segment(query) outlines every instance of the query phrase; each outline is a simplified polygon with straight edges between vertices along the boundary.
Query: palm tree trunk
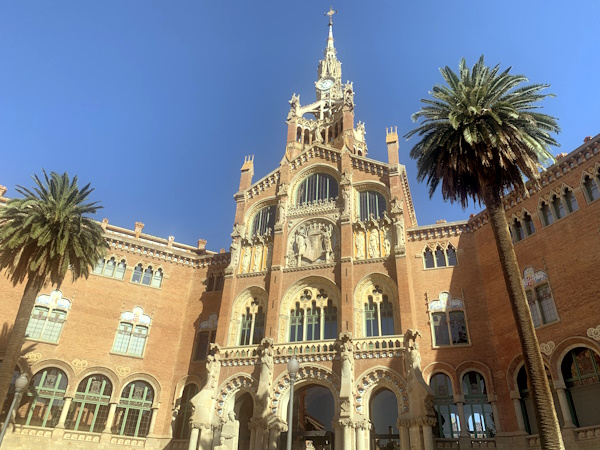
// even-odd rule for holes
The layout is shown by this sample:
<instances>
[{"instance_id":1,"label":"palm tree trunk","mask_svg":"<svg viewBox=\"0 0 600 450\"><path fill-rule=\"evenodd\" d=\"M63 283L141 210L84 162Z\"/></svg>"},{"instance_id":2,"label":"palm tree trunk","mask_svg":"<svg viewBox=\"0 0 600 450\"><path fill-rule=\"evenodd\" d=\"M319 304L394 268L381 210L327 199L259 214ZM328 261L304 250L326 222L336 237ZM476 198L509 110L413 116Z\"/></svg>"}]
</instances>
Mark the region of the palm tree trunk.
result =
<instances>
[{"instance_id":1,"label":"palm tree trunk","mask_svg":"<svg viewBox=\"0 0 600 450\"><path fill-rule=\"evenodd\" d=\"M32 310L34 306L37 296L43 285L43 280L35 276L30 276L27 282L17 314L11 334L8 340L6 351L0 367L0 399L4 402L7 395L14 370L21 355L21 349L24 342L26 331Z\"/></svg>"},{"instance_id":2,"label":"palm tree trunk","mask_svg":"<svg viewBox=\"0 0 600 450\"><path fill-rule=\"evenodd\" d=\"M500 195L496 189L488 187L484 191L483 199L489 215L490 224L493 231L505 281L522 349L526 371L531 387L536 418L542 449L563 450L564 446L553 400L538 342L521 277L504 210Z\"/></svg>"}]
</instances>

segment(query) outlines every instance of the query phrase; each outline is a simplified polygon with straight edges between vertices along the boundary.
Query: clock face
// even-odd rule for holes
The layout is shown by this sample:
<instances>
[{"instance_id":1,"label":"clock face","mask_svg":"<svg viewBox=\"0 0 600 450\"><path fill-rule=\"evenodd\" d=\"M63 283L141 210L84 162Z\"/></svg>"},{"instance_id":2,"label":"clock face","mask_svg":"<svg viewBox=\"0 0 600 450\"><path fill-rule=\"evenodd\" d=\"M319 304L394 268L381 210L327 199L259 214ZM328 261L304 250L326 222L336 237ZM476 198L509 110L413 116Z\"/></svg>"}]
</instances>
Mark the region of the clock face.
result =
<instances>
[{"instance_id":1,"label":"clock face","mask_svg":"<svg viewBox=\"0 0 600 450\"><path fill-rule=\"evenodd\" d=\"M329 79L322 79L324 80L320 80L317 84L317 88L324 91L329 90L333 85L334 84L333 80Z\"/></svg>"}]
</instances>

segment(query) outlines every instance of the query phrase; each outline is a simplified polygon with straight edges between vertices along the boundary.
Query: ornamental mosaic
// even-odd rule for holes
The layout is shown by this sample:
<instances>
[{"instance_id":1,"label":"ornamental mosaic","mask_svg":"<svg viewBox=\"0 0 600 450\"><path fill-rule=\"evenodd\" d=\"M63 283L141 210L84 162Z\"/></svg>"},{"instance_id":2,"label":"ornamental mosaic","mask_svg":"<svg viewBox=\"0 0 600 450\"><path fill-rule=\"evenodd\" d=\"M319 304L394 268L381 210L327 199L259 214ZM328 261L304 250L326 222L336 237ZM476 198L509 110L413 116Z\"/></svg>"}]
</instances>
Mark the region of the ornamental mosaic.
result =
<instances>
[{"instance_id":1,"label":"ornamental mosaic","mask_svg":"<svg viewBox=\"0 0 600 450\"><path fill-rule=\"evenodd\" d=\"M128 311L121 313L120 320L137 324L150 325L151 320L150 316L146 315L141 307L135 307L132 311Z\"/></svg>"},{"instance_id":2,"label":"ornamental mosaic","mask_svg":"<svg viewBox=\"0 0 600 450\"><path fill-rule=\"evenodd\" d=\"M524 269L523 276L523 284L524 288L530 287L547 280L548 278L546 273L542 270L536 271L530 266Z\"/></svg>"},{"instance_id":3,"label":"ornamental mosaic","mask_svg":"<svg viewBox=\"0 0 600 450\"><path fill-rule=\"evenodd\" d=\"M463 301L459 298L451 298L449 292L441 292L438 297L438 298L430 302L429 307L429 311L445 311L448 309L460 309L464 308Z\"/></svg>"},{"instance_id":4,"label":"ornamental mosaic","mask_svg":"<svg viewBox=\"0 0 600 450\"><path fill-rule=\"evenodd\" d=\"M49 295L45 294L39 296L35 301L36 305L41 305L49 307L50 309L59 308L69 310L71 305L70 301L62 296L62 292L59 290L53 290Z\"/></svg>"}]
</instances>

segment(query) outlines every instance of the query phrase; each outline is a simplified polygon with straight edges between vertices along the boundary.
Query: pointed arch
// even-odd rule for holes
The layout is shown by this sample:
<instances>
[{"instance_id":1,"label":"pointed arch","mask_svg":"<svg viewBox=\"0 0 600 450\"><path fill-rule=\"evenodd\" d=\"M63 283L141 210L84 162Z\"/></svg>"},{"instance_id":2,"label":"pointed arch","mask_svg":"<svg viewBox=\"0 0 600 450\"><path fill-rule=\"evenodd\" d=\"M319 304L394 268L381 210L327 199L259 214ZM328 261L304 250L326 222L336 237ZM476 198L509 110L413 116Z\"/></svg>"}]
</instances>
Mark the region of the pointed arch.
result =
<instances>
[{"instance_id":1,"label":"pointed arch","mask_svg":"<svg viewBox=\"0 0 600 450\"><path fill-rule=\"evenodd\" d=\"M409 413L409 401L406 380L398 373L392 369L382 366L375 366L364 371L357 379L353 387L354 403L355 412L362 414L370 420L370 412L368 406L371 400L373 393L377 392L380 388L386 388L393 392L396 397L398 406L398 415Z\"/></svg>"},{"instance_id":2,"label":"pointed arch","mask_svg":"<svg viewBox=\"0 0 600 450\"><path fill-rule=\"evenodd\" d=\"M386 297L392 308L394 327L394 334L401 334L401 320L399 308L399 296L396 284L388 275L379 272L375 272L366 275L357 283L354 292L354 310L355 314L354 333L356 337L366 337L366 331L365 318L366 320L365 304L371 296L374 302L381 302ZM372 295L375 290L378 295Z\"/></svg>"},{"instance_id":3,"label":"pointed arch","mask_svg":"<svg viewBox=\"0 0 600 450\"><path fill-rule=\"evenodd\" d=\"M257 286L250 286L238 294L233 303L231 310L230 322L231 326L229 328L228 346L232 347L238 345L240 331L241 319L243 313L248 308L255 314L261 307L264 315L266 315L268 307L268 294L264 288Z\"/></svg>"}]
</instances>

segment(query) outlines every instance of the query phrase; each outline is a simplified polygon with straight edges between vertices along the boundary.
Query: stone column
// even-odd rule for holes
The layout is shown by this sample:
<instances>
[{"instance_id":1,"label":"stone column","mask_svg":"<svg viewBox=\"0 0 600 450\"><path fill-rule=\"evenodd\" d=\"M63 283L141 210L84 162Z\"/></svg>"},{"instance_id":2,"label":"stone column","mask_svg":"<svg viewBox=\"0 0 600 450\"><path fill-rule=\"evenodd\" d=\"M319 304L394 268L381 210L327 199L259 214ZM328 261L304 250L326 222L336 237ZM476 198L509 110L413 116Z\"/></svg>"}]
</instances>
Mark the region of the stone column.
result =
<instances>
[{"instance_id":1,"label":"stone column","mask_svg":"<svg viewBox=\"0 0 600 450\"><path fill-rule=\"evenodd\" d=\"M400 446L402 450L406 449L410 449L410 443L409 430L408 425L409 427L409 421L405 420L397 420L397 428L399 429L400 439Z\"/></svg>"},{"instance_id":2,"label":"stone column","mask_svg":"<svg viewBox=\"0 0 600 450\"><path fill-rule=\"evenodd\" d=\"M559 401L564 422L563 428L575 428L572 418L568 401L564 384L561 386L556 383L556 390Z\"/></svg>"},{"instance_id":3,"label":"stone column","mask_svg":"<svg viewBox=\"0 0 600 450\"><path fill-rule=\"evenodd\" d=\"M353 428L354 424L351 418L345 418L339 420L340 424L343 428L343 445L341 448L344 450L353 450L352 440Z\"/></svg>"},{"instance_id":4,"label":"stone column","mask_svg":"<svg viewBox=\"0 0 600 450\"><path fill-rule=\"evenodd\" d=\"M197 450L198 444L199 432L200 432L198 423L191 423L190 426L191 427L190 436L188 447L188 450Z\"/></svg>"},{"instance_id":5,"label":"stone column","mask_svg":"<svg viewBox=\"0 0 600 450\"><path fill-rule=\"evenodd\" d=\"M523 416L523 413L520 400L520 396L519 392L515 391L510 391L510 397L512 398L519 432L526 433L526 429Z\"/></svg>"},{"instance_id":6,"label":"stone column","mask_svg":"<svg viewBox=\"0 0 600 450\"><path fill-rule=\"evenodd\" d=\"M495 394L493 400L490 401L491 404L494 421L495 428L496 430L496 434L502 431L500 421L500 417L498 412L497 403L497 398Z\"/></svg>"},{"instance_id":7,"label":"stone column","mask_svg":"<svg viewBox=\"0 0 600 450\"><path fill-rule=\"evenodd\" d=\"M428 418L423 422L423 434L424 450L434 450L434 443L433 439L432 426L436 423L436 419Z\"/></svg>"},{"instance_id":8,"label":"stone column","mask_svg":"<svg viewBox=\"0 0 600 450\"><path fill-rule=\"evenodd\" d=\"M268 450L278 450L278 446L281 432L287 431L287 425L280 423L276 423L271 425L269 432L269 437Z\"/></svg>"},{"instance_id":9,"label":"stone column","mask_svg":"<svg viewBox=\"0 0 600 450\"><path fill-rule=\"evenodd\" d=\"M59 420L55 428L60 429L64 429L67 416L72 402L72 398L70 397L65 397L65 401L60 415Z\"/></svg>"},{"instance_id":10,"label":"stone column","mask_svg":"<svg viewBox=\"0 0 600 450\"><path fill-rule=\"evenodd\" d=\"M157 416L158 410L156 407L151 409L151 418L150 422L148 435L152 435L154 430Z\"/></svg>"},{"instance_id":11,"label":"stone column","mask_svg":"<svg viewBox=\"0 0 600 450\"><path fill-rule=\"evenodd\" d=\"M107 418L106 425L102 433L106 433L110 434L111 433L111 429L114 421L114 418L117 406L117 403L110 403L110 406Z\"/></svg>"},{"instance_id":12,"label":"stone column","mask_svg":"<svg viewBox=\"0 0 600 450\"><path fill-rule=\"evenodd\" d=\"M211 424L206 423L201 425L200 429L199 450L209 450L212 448L213 438L213 430ZM191 437L190 440L191 442Z\"/></svg>"},{"instance_id":13,"label":"stone column","mask_svg":"<svg viewBox=\"0 0 600 450\"><path fill-rule=\"evenodd\" d=\"M410 450L423 450L423 442L421 438L421 426L417 423L412 422L409 428L410 440Z\"/></svg>"},{"instance_id":14,"label":"stone column","mask_svg":"<svg viewBox=\"0 0 600 450\"><path fill-rule=\"evenodd\" d=\"M341 425L335 422L334 427L335 438L334 446L334 450L342 450L343 448L343 433Z\"/></svg>"},{"instance_id":15,"label":"stone column","mask_svg":"<svg viewBox=\"0 0 600 450\"><path fill-rule=\"evenodd\" d=\"M255 450L256 446L256 426L251 421L250 428L250 437L249 450Z\"/></svg>"},{"instance_id":16,"label":"stone column","mask_svg":"<svg viewBox=\"0 0 600 450\"><path fill-rule=\"evenodd\" d=\"M456 402L459 417L460 427L460 437L470 437L468 430L468 426L466 420L464 412L464 397L461 395L455 395L455 404Z\"/></svg>"}]
</instances>

